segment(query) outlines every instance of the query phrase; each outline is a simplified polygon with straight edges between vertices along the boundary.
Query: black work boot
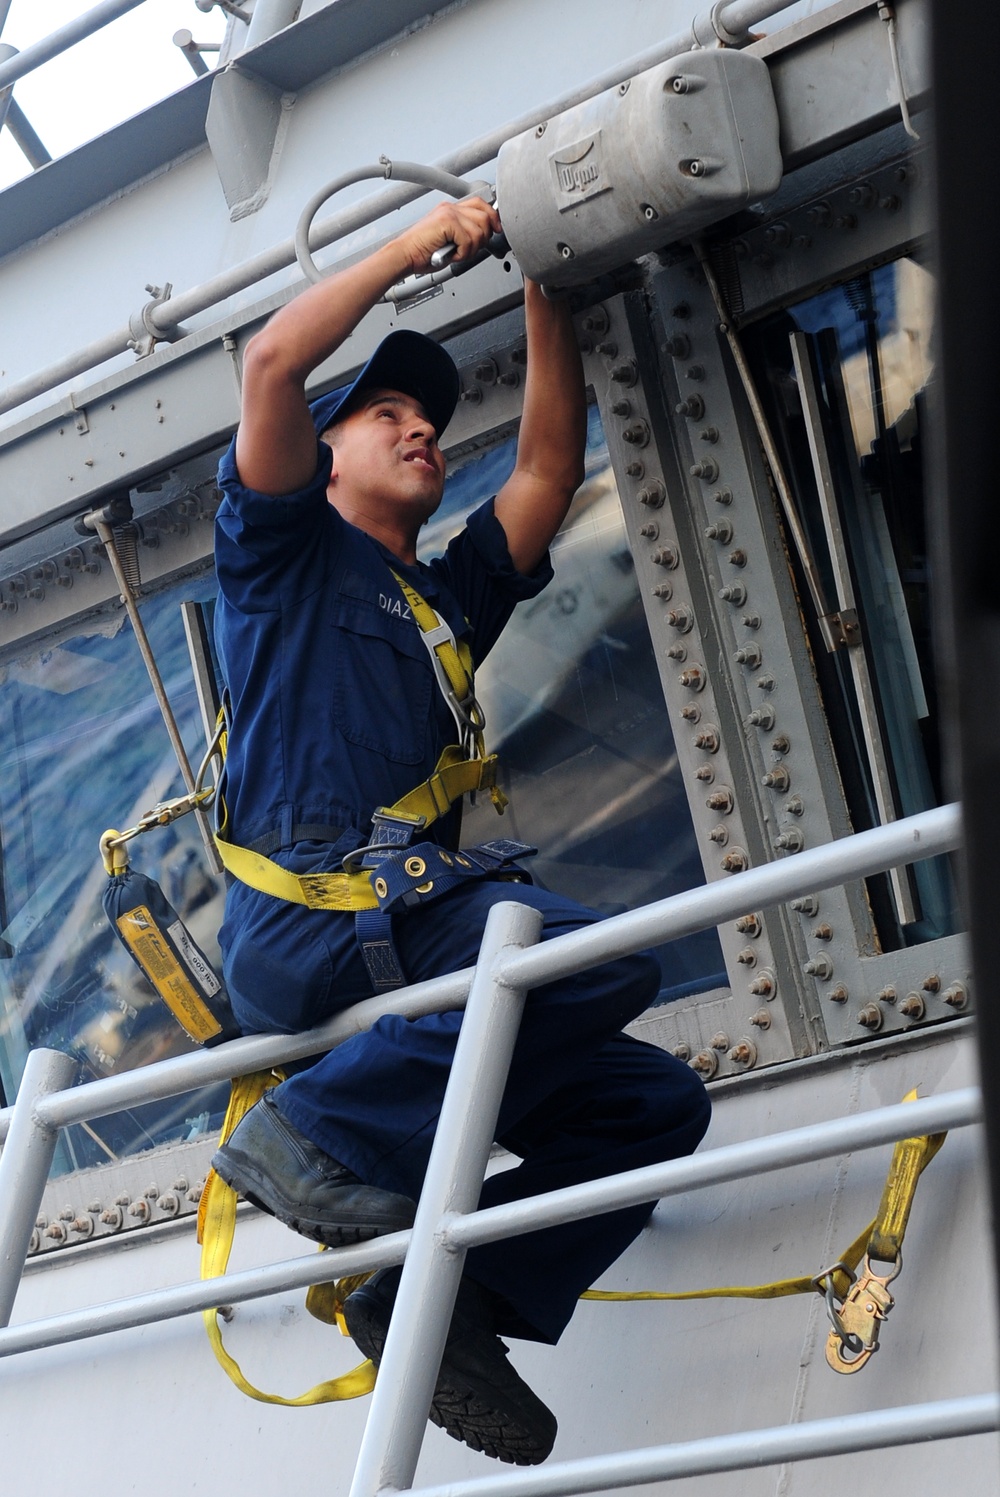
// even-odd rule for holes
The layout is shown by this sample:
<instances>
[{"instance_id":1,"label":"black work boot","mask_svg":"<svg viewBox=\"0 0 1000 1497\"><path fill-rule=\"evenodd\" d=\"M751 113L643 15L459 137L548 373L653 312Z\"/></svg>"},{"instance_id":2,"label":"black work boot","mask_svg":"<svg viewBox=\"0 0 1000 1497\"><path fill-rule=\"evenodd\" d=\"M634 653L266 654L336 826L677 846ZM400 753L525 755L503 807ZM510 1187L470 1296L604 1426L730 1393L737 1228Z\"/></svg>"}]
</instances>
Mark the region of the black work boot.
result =
<instances>
[{"instance_id":1,"label":"black work boot","mask_svg":"<svg viewBox=\"0 0 1000 1497\"><path fill-rule=\"evenodd\" d=\"M408 1198L367 1185L299 1132L283 1115L268 1093L248 1111L212 1159L212 1166L226 1183L296 1232L333 1248L405 1229L412 1225L416 1205Z\"/></svg>"},{"instance_id":2,"label":"black work boot","mask_svg":"<svg viewBox=\"0 0 1000 1497\"><path fill-rule=\"evenodd\" d=\"M544 1461L552 1450L557 1430L556 1417L523 1381L508 1360L508 1349L496 1334L490 1292L471 1279L462 1278L429 1416L448 1435L487 1455L508 1463L531 1465ZM361 1351L379 1366L401 1274L399 1266L379 1271L347 1299L344 1310L348 1330Z\"/></svg>"}]
</instances>

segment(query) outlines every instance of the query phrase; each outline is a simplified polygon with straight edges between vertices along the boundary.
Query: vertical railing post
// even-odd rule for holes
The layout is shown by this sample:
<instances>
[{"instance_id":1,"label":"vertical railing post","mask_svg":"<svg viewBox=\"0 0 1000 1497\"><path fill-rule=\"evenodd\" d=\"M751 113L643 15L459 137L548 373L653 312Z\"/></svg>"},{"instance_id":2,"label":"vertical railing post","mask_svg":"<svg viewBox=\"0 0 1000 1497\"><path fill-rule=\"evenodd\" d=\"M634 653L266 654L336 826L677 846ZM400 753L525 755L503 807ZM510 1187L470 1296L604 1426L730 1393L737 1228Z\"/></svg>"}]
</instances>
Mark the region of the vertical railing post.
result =
<instances>
[{"instance_id":1,"label":"vertical railing post","mask_svg":"<svg viewBox=\"0 0 1000 1497\"><path fill-rule=\"evenodd\" d=\"M411 1487L466 1254L447 1249L437 1238L438 1223L446 1213L469 1213L477 1206L523 1008L524 992L499 985L492 976L492 966L502 950L536 943L543 921L539 911L514 903L502 903L490 911L451 1070L353 1482L350 1497L372 1497L384 1488L403 1489Z\"/></svg>"},{"instance_id":2,"label":"vertical railing post","mask_svg":"<svg viewBox=\"0 0 1000 1497\"><path fill-rule=\"evenodd\" d=\"M58 1130L40 1122L35 1113L35 1102L40 1096L70 1087L76 1072L76 1060L62 1052L43 1048L30 1051L27 1057L7 1137L0 1160L0 1327L8 1325L56 1145Z\"/></svg>"}]
</instances>

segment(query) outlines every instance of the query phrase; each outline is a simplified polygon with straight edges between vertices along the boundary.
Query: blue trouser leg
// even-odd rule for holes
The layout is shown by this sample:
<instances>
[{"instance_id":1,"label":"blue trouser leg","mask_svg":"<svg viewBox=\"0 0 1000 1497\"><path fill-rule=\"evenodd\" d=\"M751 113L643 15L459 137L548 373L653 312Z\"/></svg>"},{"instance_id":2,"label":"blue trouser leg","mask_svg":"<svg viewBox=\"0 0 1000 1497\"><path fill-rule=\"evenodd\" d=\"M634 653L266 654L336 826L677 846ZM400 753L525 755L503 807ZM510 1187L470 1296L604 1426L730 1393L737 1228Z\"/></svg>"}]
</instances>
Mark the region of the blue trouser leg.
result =
<instances>
[{"instance_id":1,"label":"blue trouser leg","mask_svg":"<svg viewBox=\"0 0 1000 1497\"><path fill-rule=\"evenodd\" d=\"M706 1094L694 1072L663 1052L617 1034L623 1025L643 1011L656 991L659 970L651 957L640 953L529 992L501 1109L497 1137L525 1160L516 1170L487 1181L482 1202L516 1198L687 1153L697 1145L709 1120ZM283 1084L274 1096L289 1119L318 1145L371 1183L416 1197L421 1186L461 1020L459 1012L405 1020L389 1016ZM507 1298L514 1310L510 1331L554 1341L568 1320L576 1299L641 1229L650 1208L641 1206L475 1250L468 1258L469 1272ZM592 922L593 915L572 902L538 889L482 882L399 919L395 936L409 979L416 981L475 962L489 907L511 897L543 909L545 940ZM354 968L341 972L340 992L358 986Z\"/></svg>"},{"instance_id":2,"label":"blue trouser leg","mask_svg":"<svg viewBox=\"0 0 1000 1497\"><path fill-rule=\"evenodd\" d=\"M516 1168L488 1178L480 1201L484 1207L687 1155L697 1147L708 1125L710 1108L706 1091L697 1074L670 1054L626 1035L615 1035L584 1065L574 1081L556 1090L514 1126L501 1133L500 1141L524 1161ZM501 1293L518 1313L498 1326L502 1332L555 1342L569 1320L578 1298L628 1246L650 1217L651 1205L639 1205L480 1247L469 1253L467 1264L471 1275Z\"/></svg>"}]
</instances>

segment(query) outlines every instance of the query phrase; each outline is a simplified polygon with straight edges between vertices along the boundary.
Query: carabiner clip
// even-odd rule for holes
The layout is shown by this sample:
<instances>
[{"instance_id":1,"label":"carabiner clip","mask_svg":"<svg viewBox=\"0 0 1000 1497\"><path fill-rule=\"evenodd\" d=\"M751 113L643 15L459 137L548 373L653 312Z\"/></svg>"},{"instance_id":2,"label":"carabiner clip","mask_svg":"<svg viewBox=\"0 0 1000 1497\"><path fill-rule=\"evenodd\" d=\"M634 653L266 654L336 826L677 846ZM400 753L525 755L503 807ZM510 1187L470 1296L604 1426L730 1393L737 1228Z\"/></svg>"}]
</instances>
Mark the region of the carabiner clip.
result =
<instances>
[{"instance_id":1,"label":"carabiner clip","mask_svg":"<svg viewBox=\"0 0 1000 1497\"><path fill-rule=\"evenodd\" d=\"M827 1339L826 1358L828 1364L835 1372L847 1374L860 1370L878 1349L880 1328L893 1306L894 1300L887 1286L901 1271L901 1252L886 1275L875 1274L866 1255L857 1280L853 1283L838 1312L830 1304L833 1290L828 1291L828 1301L834 1326Z\"/></svg>"}]
</instances>

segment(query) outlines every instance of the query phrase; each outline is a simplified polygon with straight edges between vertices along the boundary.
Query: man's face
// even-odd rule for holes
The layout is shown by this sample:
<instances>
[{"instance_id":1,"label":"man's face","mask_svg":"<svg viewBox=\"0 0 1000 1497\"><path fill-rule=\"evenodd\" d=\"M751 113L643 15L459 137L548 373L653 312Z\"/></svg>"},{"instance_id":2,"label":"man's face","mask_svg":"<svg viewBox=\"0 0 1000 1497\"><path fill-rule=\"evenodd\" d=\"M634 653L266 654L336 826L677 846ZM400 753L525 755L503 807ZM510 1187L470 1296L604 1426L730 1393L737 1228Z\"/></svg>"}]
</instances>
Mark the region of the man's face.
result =
<instances>
[{"instance_id":1,"label":"man's face","mask_svg":"<svg viewBox=\"0 0 1000 1497\"><path fill-rule=\"evenodd\" d=\"M432 424L416 397L394 390L378 389L366 392L355 407L325 435L334 452L330 497L338 506L372 518L385 518L389 511L405 510L421 523L436 511L443 491L445 465Z\"/></svg>"}]
</instances>

